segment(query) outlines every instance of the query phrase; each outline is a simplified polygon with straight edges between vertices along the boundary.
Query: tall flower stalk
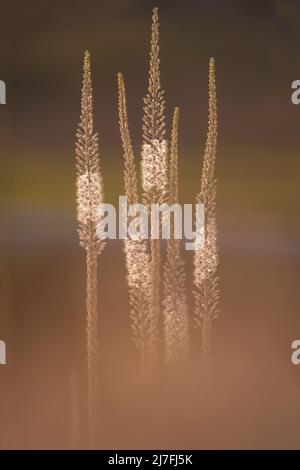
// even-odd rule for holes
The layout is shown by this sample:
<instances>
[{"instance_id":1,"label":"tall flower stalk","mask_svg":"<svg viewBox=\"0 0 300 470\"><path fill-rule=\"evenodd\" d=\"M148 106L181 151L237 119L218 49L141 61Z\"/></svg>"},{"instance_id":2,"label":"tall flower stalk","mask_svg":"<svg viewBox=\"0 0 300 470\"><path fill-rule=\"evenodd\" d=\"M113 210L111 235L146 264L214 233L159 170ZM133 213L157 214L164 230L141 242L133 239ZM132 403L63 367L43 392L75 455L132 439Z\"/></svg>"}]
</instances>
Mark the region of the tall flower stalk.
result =
<instances>
[{"instance_id":1,"label":"tall flower stalk","mask_svg":"<svg viewBox=\"0 0 300 470\"><path fill-rule=\"evenodd\" d=\"M98 273L97 260L104 247L104 242L98 239L96 232L96 227L100 219L97 209L103 201L103 183L99 163L98 135L94 132L93 119L93 104L90 54L87 50L84 56L80 123L79 121L76 137L77 138L75 151L76 159L77 185L77 216L80 244L86 251L86 271L87 275L86 302L87 315L86 324L87 352L88 398L88 403L90 438L91 443L95 436L95 429L97 420L99 384L98 371L98 357L99 353L98 336Z\"/></svg>"},{"instance_id":2,"label":"tall flower stalk","mask_svg":"<svg viewBox=\"0 0 300 470\"><path fill-rule=\"evenodd\" d=\"M209 64L209 116L208 131L203 164L201 182L201 188L195 201L204 205L205 222L204 229L204 244L202 248L194 252L194 283L195 309L194 322L196 329L200 331L202 356L205 361L209 355L211 347L212 323L218 314L218 303L219 297L218 278L216 274L219 260L218 252L217 239L216 206L216 196L217 184L215 176L215 170L217 139L217 107L215 73L215 60L211 58Z\"/></svg>"},{"instance_id":3,"label":"tall flower stalk","mask_svg":"<svg viewBox=\"0 0 300 470\"><path fill-rule=\"evenodd\" d=\"M146 241L141 238L134 240L128 239L124 239L124 250L126 259L127 275L127 281L129 289L130 312L133 340L139 351L140 357L142 375L145 376L148 368L151 340L149 320L150 265L149 254L148 256ZM119 114L119 123L124 155L124 178L125 192L128 204L133 205L138 203L138 187L136 171L135 159L130 136L127 112L126 93L124 79L120 72L118 78Z\"/></svg>"},{"instance_id":4,"label":"tall flower stalk","mask_svg":"<svg viewBox=\"0 0 300 470\"><path fill-rule=\"evenodd\" d=\"M165 132L165 119L164 110L165 108L164 93L161 87L160 76L159 41L159 30L158 9L154 7L152 21L152 27L148 91L144 101L143 132L142 159L141 171L142 177L143 199L144 204L149 207L153 204L160 204L166 201L167 193L167 143L164 138ZM159 349L159 330L161 299L161 251L160 240L151 238L150 247L151 247L150 272L151 285L150 288L150 325L151 345L153 364L157 361Z\"/></svg>"},{"instance_id":5,"label":"tall flower stalk","mask_svg":"<svg viewBox=\"0 0 300 470\"><path fill-rule=\"evenodd\" d=\"M167 240L166 262L164 268L164 307L163 311L164 325L165 353L165 360L167 364L177 365L187 359L189 348L189 328L187 302L186 287L185 268L180 248L180 240L174 238L174 231L176 220L171 212L170 229L171 238ZM178 138L179 108L175 108L173 116L172 134L170 152L169 175L169 196L168 201L170 206L178 203Z\"/></svg>"}]
</instances>

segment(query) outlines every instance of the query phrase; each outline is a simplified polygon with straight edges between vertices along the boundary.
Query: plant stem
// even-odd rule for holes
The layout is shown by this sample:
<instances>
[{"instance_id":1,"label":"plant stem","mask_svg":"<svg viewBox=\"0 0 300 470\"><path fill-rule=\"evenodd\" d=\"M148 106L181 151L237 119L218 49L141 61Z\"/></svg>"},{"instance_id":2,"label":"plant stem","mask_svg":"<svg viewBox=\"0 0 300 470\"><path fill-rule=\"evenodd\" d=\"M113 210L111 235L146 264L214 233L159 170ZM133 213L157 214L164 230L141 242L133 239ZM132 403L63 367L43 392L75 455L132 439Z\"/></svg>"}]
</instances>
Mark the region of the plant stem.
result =
<instances>
[{"instance_id":1,"label":"plant stem","mask_svg":"<svg viewBox=\"0 0 300 470\"><path fill-rule=\"evenodd\" d=\"M97 280L98 276L97 269L97 252L93 246L89 246L87 250L86 262L87 264L87 297L86 301L87 309L87 352L88 374L88 397L89 419L89 428L90 444L92 445L95 441L96 426L98 411L98 317Z\"/></svg>"}]
</instances>

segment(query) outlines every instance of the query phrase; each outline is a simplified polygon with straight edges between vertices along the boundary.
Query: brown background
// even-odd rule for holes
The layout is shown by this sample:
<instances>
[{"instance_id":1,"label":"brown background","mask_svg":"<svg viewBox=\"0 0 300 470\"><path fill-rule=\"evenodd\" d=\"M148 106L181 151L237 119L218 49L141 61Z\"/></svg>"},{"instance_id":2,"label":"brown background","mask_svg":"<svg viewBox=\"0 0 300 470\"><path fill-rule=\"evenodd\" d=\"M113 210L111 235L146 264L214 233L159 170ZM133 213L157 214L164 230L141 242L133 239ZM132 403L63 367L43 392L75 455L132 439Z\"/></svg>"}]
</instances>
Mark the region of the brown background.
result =
<instances>
[{"instance_id":1,"label":"brown background","mask_svg":"<svg viewBox=\"0 0 300 470\"><path fill-rule=\"evenodd\" d=\"M215 323L213 361L208 378L200 377L198 360L199 338L194 333L192 365L189 371L178 371L173 381L163 378L155 388L140 390L137 353L131 344L124 262L121 244L111 241L101 259L100 271L101 315L101 394L102 410L98 447L106 448L299 448L300 390L300 369L290 364L291 342L300 336L299 289L300 248L299 159L299 108L291 104L291 82L300 77L299 48L300 6L296 0L278 1L166 1L122 0L106 1L0 1L0 77L7 84L7 105L0 107L0 205L1 215L0 250L0 338L7 342L8 365L0 367L0 448L58 448L86 446L86 379L85 374L84 303L85 287L84 254L77 242L75 212L74 136L80 110L81 65L84 49L92 51L96 127L100 134L101 158L107 201L115 203L119 194L123 194L121 145L118 129L116 75L121 70L126 78L130 124L137 155L141 140L142 98L146 92L151 12L153 6L159 6L161 33L162 83L166 91L168 123L175 104L181 108L180 151L180 189L182 202L192 202L199 187L207 121L207 73L209 56L216 57L219 112L219 142L217 162L220 254L221 315ZM188 271L191 276L191 256L187 255Z\"/></svg>"}]
</instances>

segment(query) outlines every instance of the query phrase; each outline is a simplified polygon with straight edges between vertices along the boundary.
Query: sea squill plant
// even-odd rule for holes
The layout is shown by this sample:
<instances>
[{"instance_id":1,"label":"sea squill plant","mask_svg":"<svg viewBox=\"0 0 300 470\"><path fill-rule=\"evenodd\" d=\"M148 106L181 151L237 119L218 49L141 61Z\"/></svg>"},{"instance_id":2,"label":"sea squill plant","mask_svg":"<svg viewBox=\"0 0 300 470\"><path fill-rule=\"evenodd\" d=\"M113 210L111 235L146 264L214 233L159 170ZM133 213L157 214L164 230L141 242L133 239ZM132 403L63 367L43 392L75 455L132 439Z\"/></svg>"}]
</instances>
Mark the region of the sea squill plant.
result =
<instances>
[{"instance_id":1,"label":"sea squill plant","mask_svg":"<svg viewBox=\"0 0 300 470\"><path fill-rule=\"evenodd\" d=\"M124 250L126 259L127 275L127 279L129 290L130 312L133 340L139 351L140 357L142 375L145 376L148 366L151 342L151 329L149 311L150 281L150 262L146 241L141 237L135 240L128 238L124 240ZM127 112L126 93L124 79L121 73L118 74L119 118L119 123L123 148L124 162L124 176L125 194L129 205L138 204L139 199L138 194L138 184L136 170L135 159L130 136ZM129 223L131 222L131 218L129 218Z\"/></svg>"},{"instance_id":2,"label":"sea squill plant","mask_svg":"<svg viewBox=\"0 0 300 470\"><path fill-rule=\"evenodd\" d=\"M97 260L104 247L104 241L97 238L96 227L100 220L100 215L97 210L103 201L103 184L99 161L98 136L94 131L93 118L93 105L91 71L90 53L86 51L84 57L80 123L79 121L76 137L77 138L75 151L76 159L77 185L77 216L80 244L86 251L87 286L86 291L86 303L87 315L86 324L87 346L88 403L90 435L91 442L94 438L97 417L99 388L98 379L98 361L99 357L98 332L98 273Z\"/></svg>"},{"instance_id":3,"label":"sea squill plant","mask_svg":"<svg viewBox=\"0 0 300 470\"><path fill-rule=\"evenodd\" d=\"M159 30L158 9L154 7L152 20L151 43L149 76L148 91L144 100L143 135L141 172L143 195L143 203L149 207L154 204L161 204L166 202L168 187L167 166L168 152L167 143L165 139L165 117L164 112L165 108L164 93L161 88L160 75L159 42ZM150 246L150 277L151 281L150 292L150 317L151 345L153 364L157 363L159 350L159 329L161 302L161 244L159 239L151 237Z\"/></svg>"},{"instance_id":4,"label":"sea squill plant","mask_svg":"<svg viewBox=\"0 0 300 470\"><path fill-rule=\"evenodd\" d=\"M174 365L185 362L188 356L189 348L189 326L186 287L185 265L181 253L180 244L180 240L174 238L174 232L176 221L173 213L171 213L170 224L170 230L171 238L167 240L166 261L164 267L164 306L163 310L164 330L164 339L165 359L167 364ZM173 116L172 134L170 151L168 201L169 205L178 204L178 136L179 108L175 108Z\"/></svg>"},{"instance_id":5,"label":"sea squill plant","mask_svg":"<svg viewBox=\"0 0 300 470\"><path fill-rule=\"evenodd\" d=\"M167 240L166 263L162 272L162 259L160 235L151 231L149 253L148 244L141 238L134 240L125 240L124 244L130 300L133 338L140 351L142 368L150 370L157 367L161 345L161 340L164 339L165 360L169 364L175 364L186 359L189 351L189 325L184 261L181 253L179 240L174 237L175 219L171 212L171 239ZM160 74L158 9L154 7L152 19L150 61L148 89L144 99L143 138L141 153L141 171L142 201L151 216L150 225L153 229L153 207L162 206L164 202L170 205L178 203L178 129L179 111L177 107L174 112L170 151L165 136L165 108L164 93L161 87ZM217 116L214 60L211 58L209 69L209 122L200 189L195 202L204 204L205 223L204 232L205 237L204 246L194 253L194 267L193 276L195 303L194 323L201 335L201 345L203 356L209 354L212 322L217 315L218 293L218 280L216 274L218 258L216 227L216 189L215 168L217 133ZM124 171L125 191L130 205L138 203L139 199L138 182L134 155L129 132L124 81L121 73L118 77L119 99L119 121L124 154ZM164 325L164 335L160 332ZM160 287L163 280L163 293Z\"/></svg>"},{"instance_id":6,"label":"sea squill plant","mask_svg":"<svg viewBox=\"0 0 300 470\"><path fill-rule=\"evenodd\" d=\"M202 170L201 185L200 191L197 196L196 202L204 205L205 222L204 227L204 246L194 252L194 274L193 278L194 284L195 309L194 322L196 329L200 331L202 356L205 361L209 355L211 346L212 323L218 314L218 303L219 297L218 278L216 274L219 260L218 254L217 237L216 210L216 194L217 184L215 176L215 170L217 139L217 108L215 74L215 60L211 58L209 64L209 114L208 131Z\"/></svg>"},{"instance_id":7,"label":"sea squill plant","mask_svg":"<svg viewBox=\"0 0 300 470\"><path fill-rule=\"evenodd\" d=\"M156 368L158 360L160 337L159 329L161 317L161 258L160 233L156 234L156 238L151 232L150 251L146 241L141 238L137 240L126 239L124 245L126 258L127 272L131 310L131 320L133 332L133 338L139 349L141 358L142 369L148 373ZM158 9L154 7L152 21L150 63L148 90L144 100L143 133L143 140L141 152L141 172L142 202L147 209L150 217L151 205L167 203L168 191L168 149L167 142L164 137L165 131L164 100L160 82L159 53L159 34ZM118 74L119 104L119 122L124 154L124 172L125 192L129 204L136 204L139 200L138 183L134 155L130 138L127 114L124 80L122 74Z\"/></svg>"}]
</instances>

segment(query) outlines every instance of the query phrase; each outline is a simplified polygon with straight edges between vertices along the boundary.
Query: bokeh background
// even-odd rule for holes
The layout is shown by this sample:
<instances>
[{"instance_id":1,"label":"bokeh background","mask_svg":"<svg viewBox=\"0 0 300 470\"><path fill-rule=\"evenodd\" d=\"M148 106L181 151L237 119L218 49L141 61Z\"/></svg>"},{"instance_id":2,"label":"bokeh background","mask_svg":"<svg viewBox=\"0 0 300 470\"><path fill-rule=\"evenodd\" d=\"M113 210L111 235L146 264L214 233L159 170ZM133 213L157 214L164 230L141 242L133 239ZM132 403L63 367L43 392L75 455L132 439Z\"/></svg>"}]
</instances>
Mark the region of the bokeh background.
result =
<instances>
[{"instance_id":1,"label":"bokeh background","mask_svg":"<svg viewBox=\"0 0 300 470\"><path fill-rule=\"evenodd\" d=\"M161 64L162 84L166 91L168 130L174 106L180 106L180 189L182 202L192 202L199 188L207 124L207 81L209 56L216 58L219 113L219 138L217 159L221 305L221 314L215 324L211 372L204 378L200 376L198 360L199 337L193 334L193 364L190 370L146 390L140 389L137 353L131 344L124 262L121 244L116 241L110 241L100 261L100 281L101 397L102 409L98 448L300 448L300 369L290 363L291 342L300 337L299 285L300 239L300 108L291 104L291 82L300 78L299 46L300 32L300 6L298 0L203 0L199 1L157 0L68 1L64 0L0 0L0 78L7 84L7 104L0 106L0 200L1 220L0 243L0 338L6 340L8 365L0 367L0 448L86 448L85 303L85 259L76 235L74 144L76 127L79 117L83 50L91 50L94 87L95 124L100 136L101 160L107 202L115 203L123 192L121 144L118 127L116 73L124 72L127 88L130 126L137 157L141 142L142 99L146 92L152 7L158 6L161 26ZM191 257L187 255L188 270L191 275Z\"/></svg>"}]
</instances>

